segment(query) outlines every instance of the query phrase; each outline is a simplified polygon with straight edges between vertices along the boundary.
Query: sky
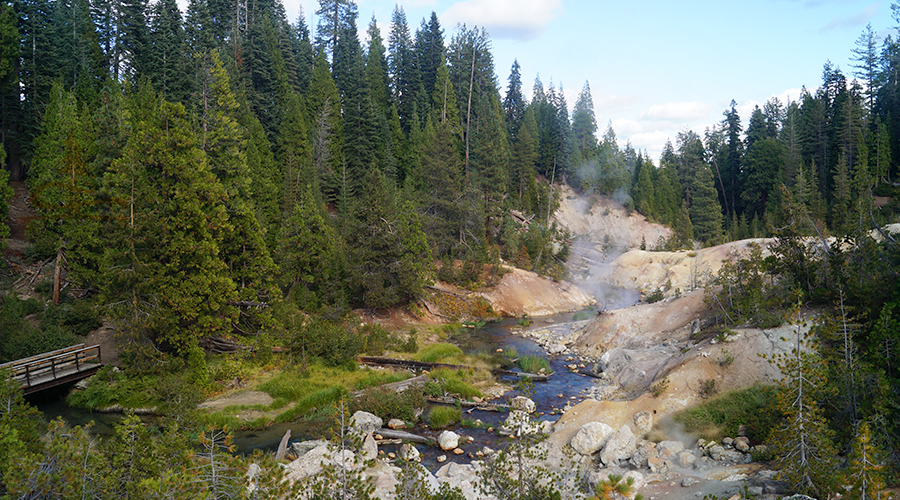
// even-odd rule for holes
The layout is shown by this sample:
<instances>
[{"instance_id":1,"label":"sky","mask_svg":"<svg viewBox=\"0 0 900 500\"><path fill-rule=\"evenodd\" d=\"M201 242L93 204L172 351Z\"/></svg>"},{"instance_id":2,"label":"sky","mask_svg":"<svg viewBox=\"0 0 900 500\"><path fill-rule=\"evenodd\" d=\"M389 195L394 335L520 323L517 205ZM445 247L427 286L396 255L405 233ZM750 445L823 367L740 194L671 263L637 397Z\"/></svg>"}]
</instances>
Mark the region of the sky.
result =
<instances>
[{"instance_id":1,"label":"sky","mask_svg":"<svg viewBox=\"0 0 900 500\"><path fill-rule=\"evenodd\" d=\"M865 0L677 0L617 2L592 0L357 0L361 37L374 14L386 41L395 4L403 8L412 34L435 11L449 41L459 24L485 27L491 35L495 69L503 95L514 59L520 63L524 93L529 99L535 79L564 90L570 110L586 82L590 86L600 137L611 123L621 148L628 142L656 162L666 141L689 128L702 136L705 129L722 120L723 113L734 99L744 128L755 105L761 106L773 96L784 102L797 99L803 86L812 91L821 84L823 66L829 61L849 77L854 73L852 51L868 22L881 39L890 34L897 38L890 2ZM317 0L284 0L289 19L294 22L302 10L308 25L315 31Z\"/></svg>"}]
</instances>

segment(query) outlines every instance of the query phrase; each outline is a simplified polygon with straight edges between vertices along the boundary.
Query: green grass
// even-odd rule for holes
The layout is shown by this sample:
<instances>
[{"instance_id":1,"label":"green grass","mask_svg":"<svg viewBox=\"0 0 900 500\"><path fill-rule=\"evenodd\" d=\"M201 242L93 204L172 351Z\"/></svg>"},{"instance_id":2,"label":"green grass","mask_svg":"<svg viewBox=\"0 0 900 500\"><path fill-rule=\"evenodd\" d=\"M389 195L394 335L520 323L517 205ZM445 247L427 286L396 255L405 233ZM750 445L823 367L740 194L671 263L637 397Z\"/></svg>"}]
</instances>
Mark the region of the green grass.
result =
<instances>
[{"instance_id":1,"label":"green grass","mask_svg":"<svg viewBox=\"0 0 900 500\"><path fill-rule=\"evenodd\" d=\"M515 359L519 357L519 353L517 351L515 347L507 347L502 350L502 355L511 359Z\"/></svg>"},{"instance_id":2,"label":"green grass","mask_svg":"<svg viewBox=\"0 0 900 500\"><path fill-rule=\"evenodd\" d=\"M747 437L754 442L762 442L766 440L771 429L775 428L779 423L775 406L775 388L758 384L747 388L731 391L713 397L694 407L680 411L674 415L675 421L682 424L687 432L705 439L719 440L725 437L736 437L741 424L745 427Z\"/></svg>"},{"instance_id":3,"label":"green grass","mask_svg":"<svg viewBox=\"0 0 900 500\"><path fill-rule=\"evenodd\" d=\"M439 429L451 426L459 422L461 417L461 409L453 407L441 406L435 406L430 411L428 420L429 426L433 429Z\"/></svg>"},{"instance_id":4,"label":"green grass","mask_svg":"<svg viewBox=\"0 0 900 500\"><path fill-rule=\"evenodd\" d=\"M539 356L526 355L519 357L517 364L523 372L535 374L538 373L542 368L546 372L550 372L550 366L548 360Z\"/></svg>"},{"instance_id":5,"label":"green grass","mask_svg":"<svg viewBox=\"0 0 900 500\"><path fill-rule=\"evenodd\" d=\"M451 344L445 343L437 343L422 348L414 357L415 360L423 362L434 363L440 362L443 363L458 363L463 357L463 353L461 349Z\"/></svg>"},{"instance_id":6,"label":"green grass","mask_svg":"<svg viewBox=\"0 0 900 500\"><path fill-rule=\"evenodd\" d=\"M467 382L467 378L473 375L471 370L453 370L445 368L440 368L432 371L429 376L432 380L436 381L444 392L455 395L462 399L468 399L476 396L480 397L483 394L476 388Z\"/></svg>"}]
</instances>

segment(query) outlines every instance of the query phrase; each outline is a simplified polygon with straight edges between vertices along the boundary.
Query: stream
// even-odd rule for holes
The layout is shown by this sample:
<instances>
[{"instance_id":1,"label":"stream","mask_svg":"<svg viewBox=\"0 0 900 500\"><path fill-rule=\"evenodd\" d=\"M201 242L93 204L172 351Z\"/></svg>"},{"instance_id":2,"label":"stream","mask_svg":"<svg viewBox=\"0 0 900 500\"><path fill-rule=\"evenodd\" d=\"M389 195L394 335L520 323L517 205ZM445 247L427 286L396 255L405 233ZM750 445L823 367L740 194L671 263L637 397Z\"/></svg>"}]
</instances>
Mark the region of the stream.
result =
<instances>
[{"instance_id":1,"label":"stream","mask_svg":"<svg viewBox=\"0 0 900 500\"><path fill-rule=\"evenodd\" d=\"M547 358L554 373L547 382L535 382L527 394L514 388L495 402L504 403L517 395L526 395L536 402L538 419L557 419L564 406L582 401L582 393L594 385L594 379L569 370L566 365L582 362L573 355L550 356L533 340L521 334L522 327L517 318L506 318L477 328L463 329L449 341L459 346L466 354L493 353L498 349L514 348L520 355L534 355ZM93 421L92 433L100 436L113 435L113 425L122 418L122 414L96 413L69 407L65 402L66 388L29 398L30 402L40 410L48 421L60 417L72 426L83 425ZM292 440L315 438L296 422L275 424L260 430L235 431L234 443L241 453L250 454L255 450L274 451L287 430L292 430ZM504 439L484 429L468 428L456 429L457 433L473 437L476 442L465 447L467 453L486 446L496 449L502 445L496 441ZM486 424L496 427L506 419L508 413L463 409L463 418L473 421L479 419ZM562 327L571 322L575 312L535 318L528 329L553 326ZM433 464L438 455L443 454L439 448L429 448L419 445L424 462ZM436 437L436 432L422 429L420 423L412 432ZM501 382L516 387L517 379L505 377ZM383 446L387 453L397 447ZM588 310L589 314L596 314L595 310ZM465 455L458 459L468 461Z\"/></svg>"}]
</instances>

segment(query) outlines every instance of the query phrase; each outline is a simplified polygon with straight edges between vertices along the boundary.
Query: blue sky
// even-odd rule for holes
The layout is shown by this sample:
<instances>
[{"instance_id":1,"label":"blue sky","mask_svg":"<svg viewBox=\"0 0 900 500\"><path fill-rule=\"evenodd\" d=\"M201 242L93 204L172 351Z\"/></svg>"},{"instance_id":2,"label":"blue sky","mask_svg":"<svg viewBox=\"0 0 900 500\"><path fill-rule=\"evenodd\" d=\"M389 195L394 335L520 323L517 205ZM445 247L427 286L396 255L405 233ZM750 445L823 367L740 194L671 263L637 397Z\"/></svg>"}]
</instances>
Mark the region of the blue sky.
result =
<instances>
[{"instance_id":1,"label":"blue sky","mask_svg":"<svg viewBox=\"0 0 900 500\"><path fill-rule=\"evenodd\" d=\"M374 15L386 40L394 4L403 6L412 33L433 11L437 13L448 41L459 23L487 28L491 34L496 73L504 93L511 66L518 58L525 92L529 98L536 75L546 85L563 86L570 109L585 82L589 81L601 136L610 121L622 147L628 141L656 161L666 140L689 128L702 135L705 128L721 120L723 112L734 98L745 127L753 106L777 95L783 102L798 99L802 85L814 90L821 82L823 64L830 61L850 76L852 49L868 22L881 37L896 32L889 2L858 0L682 0L618 2L584 0L357 0L361 33ZM289 17L293 22L302 8L308 24L315 29L316 0L284 0Z\"/></svg>"}]
</instances>

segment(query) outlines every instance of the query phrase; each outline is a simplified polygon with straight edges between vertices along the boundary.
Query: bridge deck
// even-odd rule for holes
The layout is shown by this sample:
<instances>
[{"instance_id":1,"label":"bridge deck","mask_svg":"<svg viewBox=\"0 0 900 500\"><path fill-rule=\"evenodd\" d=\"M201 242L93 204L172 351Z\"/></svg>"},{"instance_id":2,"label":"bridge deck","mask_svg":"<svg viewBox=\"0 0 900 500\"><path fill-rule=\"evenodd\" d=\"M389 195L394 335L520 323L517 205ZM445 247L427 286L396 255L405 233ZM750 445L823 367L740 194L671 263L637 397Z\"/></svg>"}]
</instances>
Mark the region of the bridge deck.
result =
<instances>
[{"instance_id":1,"label":"bridge deck","mask_svg":"<svg viewBox=\"0 0 900 500\"><path fill-rule=\"evenodd\" d=\"M3 364L0 364L0 371L8 371L12 377L19 382L25 394L31 393L87 377L95 373L101 367L100 345L88 346L76 345Z\"/></svg>"}]
</instances>

